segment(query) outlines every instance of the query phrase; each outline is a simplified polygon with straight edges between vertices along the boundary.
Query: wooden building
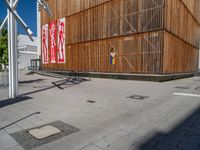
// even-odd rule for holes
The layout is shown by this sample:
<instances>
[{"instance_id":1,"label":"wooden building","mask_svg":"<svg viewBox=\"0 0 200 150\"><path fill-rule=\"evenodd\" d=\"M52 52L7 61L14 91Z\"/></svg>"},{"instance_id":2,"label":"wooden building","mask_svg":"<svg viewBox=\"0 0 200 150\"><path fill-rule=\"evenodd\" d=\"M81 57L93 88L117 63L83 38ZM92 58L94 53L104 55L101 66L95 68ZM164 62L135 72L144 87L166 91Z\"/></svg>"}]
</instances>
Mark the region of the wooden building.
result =
<instances>
[{"instance_id":1,"label":"wooden building","mask_svg":"<svg viewBox=\"0 0 200 150\"><path fill-rule=\"evenodd\" d=\"M41 17L42 26L48 24L61 18L65 18L65 63L58 63L58 58L56 58L56 62L51 63L50 58L50 42L48 42L48 62L42 65L43 69L53 71L66 71L89 72L122 73L158 74L166 74L189 73L193 73L197 71L198 65L200 34L200 0L47 0L48 3L53 12L53 17L49 18L42 10Z\"/></svg>"}]
</instances>

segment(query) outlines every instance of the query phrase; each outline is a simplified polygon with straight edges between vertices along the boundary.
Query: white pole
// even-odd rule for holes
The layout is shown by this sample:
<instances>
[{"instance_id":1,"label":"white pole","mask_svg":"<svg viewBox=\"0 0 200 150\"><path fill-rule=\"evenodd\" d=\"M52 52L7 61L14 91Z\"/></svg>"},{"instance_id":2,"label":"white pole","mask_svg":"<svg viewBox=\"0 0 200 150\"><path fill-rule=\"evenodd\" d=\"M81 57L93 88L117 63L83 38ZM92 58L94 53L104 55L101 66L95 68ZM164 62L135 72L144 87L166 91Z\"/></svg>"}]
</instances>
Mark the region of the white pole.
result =
<instances>
[{"instance_id":1,"label":"white pole","mask_svg":"<svg viewBox=\"0 0 200 150\"><path fill-rule=\"evenodd\" d=\"M11 15L9 11L10 10L7 10L8 18L7 22L8 30L8 53L9 57L8 55L9 59L7 60L9 60L8 64L9 68L9 73L8 71L9 75L9 97L12 98L12 85L11 87L12 83L12 77L11 79L12 74L11 59L11 44L10 40L11 42L10 28L10 19Z\"/></svg>"},{"instance_id":2,"label":"white pole","mask_svg":"<svg viewBox=\"0 0 200 150\"><path fill-rule=\"evenodd\" d=\"M41 17L41 14L39 6L40 4L37 2L36 1L37 5L37 36L38 40L37 38L38 42L37 45L38 43L37 50L38 54L38 58L40 58L41 54L41 19L40 21Z\"/></svg>"},{"instance_id":3,"label":"white pole","mask_svg":"<svg viewBox=\"0 0 200 150\"><path fill-rule=\"evenodd\" d=\"M14 17L13 15L13 23L14 21L13 27L14 25L13 30L13 41L14 39L13 44L14 44L13 51L13 65L14 73L13 71L14 85L14 97L17 97L19 95L18 86L18 56L17 43L18 39L17 41L17 22Z\"/></svg>"},{"instance_id":4,"label":"white pole","mask_svg":"<svg viewBox=\"0 0 200 150\"><path fill-rule=\"evenodd\" d=\"M17 53L17 34L16 21L12 13L8 10L8 38L9 44L8 42L9 48L9 96L10 98L14 98L18 96L18 70ZM10 0L10 5L12 8L14 0Z\"/></svg>"},{"instance_id":5,"label":"white pole","mask_svg":"<svg viewBox=\"0 0 200 150\"><path fill-rule=\"evenodd\" d=\"M5 0L8 9L7 10L8 16L7 14L8 33L8 38L9 64L9 96L10 98L14 98L18 96L19 95L18 84L18 64L17 39L17 27L16 20L19 22L27 33L27 34L31 40L33 40L32 35L33 34L32 32L22 19L20 17L17 13L17 11L15 10L19 2L19 0ZM49 15L52 16L52 14L45 0L37 0ZM0 31L5 24L6 20L6 19L5 19L3 24L4 25L0 26ZM40 52L41 50L41 44L39 44L38 48ZM39 25L38 29L41 29L40 28L40 23L37 25ZM40 30L39 30L39 34L41 37L40 33ZM40 14L37 16L40 17ZM37 42L40 43L41 41ZM39 20L41 19L39 18L38 18Z\"/></svg>"}]
</instances>

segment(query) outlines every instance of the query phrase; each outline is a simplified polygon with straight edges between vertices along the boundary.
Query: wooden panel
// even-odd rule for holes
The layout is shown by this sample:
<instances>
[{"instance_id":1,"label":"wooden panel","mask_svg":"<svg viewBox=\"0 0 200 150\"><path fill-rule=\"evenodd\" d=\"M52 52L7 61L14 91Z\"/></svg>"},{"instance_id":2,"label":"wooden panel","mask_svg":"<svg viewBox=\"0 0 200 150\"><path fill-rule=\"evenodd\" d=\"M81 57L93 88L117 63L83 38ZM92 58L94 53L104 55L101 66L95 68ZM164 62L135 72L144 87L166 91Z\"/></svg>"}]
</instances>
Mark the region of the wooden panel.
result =
<instances>
[{"instance_id":1,"label":"wooden panel","mask_svg":"<svg viewBox=\"0 0 200 150\"><path fill-rule=\"evenodd\" d=\"M65 17L81 12L85 10L107 2L111 1L113 0L46 0L48 3L51 10L53 10L53 14L55 14L55 6L58 8L57 11L58 14L57 14L59 18ZM43 10L42 11L43 16L45 14ZM56 2L56 5L51 5L54 3L55 4ZM44 24L46 23L44 22L43 22Z\"/></svg>"},{"instance_id":2,"label":"wooden panel","mask_svg":"<svg viewBox=\"0 0 200 150\"><path fill-rule=\"evenodd\" d=\"M133 73L161 73L162 66L163 38L163 32L153 32L151 33L147 33L130 36L124 37L107 39L76 44L69 44L67 48L67 64L60 70L68 70L97 72L119 72L128 73L126 72ZM117 55L117 61L116 65L110 65L110 54L113 47L116 51Z\"/></svg>"},{"instance_id":3,"label":"wooden panel","mask_svg":"<svg viewBox=\"0 0 200 150\"><path fill-rule=\"evenodd\" d=\"M164 0L156 0L152 1L144 0L115 0L110 2L87 10L81 13L76 14L67 18L71 21L68 21L68 43L72 44L73 43L78 43L88 41L114 37L133 34L138 33L156 30L163 29L163 25L164 13L163 14L164 6Z\"/></svg>"},{"instance_id":4,"label":"wooden panel","mask_svg":"<svg viewBox=\"0 0 200 150\"><path fill-rule=\"evenodd\" d=\"M164 0L150 0L152 1L146 0L142 0L142 4L140 1L139 5L141 5L141 14L139 14L141 18L141 30L142 32L156 30L163 28L163 21L164 21L163 17L164 13L164 9L163 9L165 4Z\"/></svg>"},{"instance_id":5,"label":"wooden panel","mask_svg":"<svg viewBox=\"0 0 200 150\"><path fill-rule=\"evenodd\" d=\"M69 7L68 9L69 4L67 2L70 0L57 0L57 7L56 12L57 10L57 16L58 18L62 18L68 16L66 15L68 12Z\"/></svg>"},{"instance_id":6,"label":"wooden panel","mask_svg":"<svg viewBox=\"0 0 200 150\"><path fill-rule=\"evenodd\" d=\"M200 26L199 24L194 18L182 2L181 0L166 0L165 9L166 10L165 27L168 31L174 34L180 38L191 44L195 47L197 48L199 47L200 35Z\"/></svg>"},{"instance_id":7,"label":"wooden panel","mask_svg":"<svg viewBox=\"0 0 200 150\"><path fill-rule=\"evenodd\" d=\"M42 26L44 24L50 23L49 22L57 19L57 7L58 9L57 5L57 1L60 1L58 0L49 0L47 1L50 8L52 12L52 15L54 16L50 17L48 16L46 12L42 9L40 10L42 10L41 13L41 22Z\"/></svg>"},{"instance_id":8,"label":"wooden panel","mask_svg":"<svg viewBox=\"0 0 200 150\"><path fill-rule=\"evenodd\" d=\"M183 41L175 37L171 34L167 32L165 32L164 45L164 59L163 57L164 63L163 67L164 73L185 73L196 72L198 68L198 49L195 48Z\"/></svg>"},{"instance_id":9,"label":"wooden panel","mask_svg":"<svg viewBox=\"0 0 200 150\"><path fill-rule=\"evenodd\" d=\"M198 0L182 0L182 1L186 6L192 14L198 21L200 24L200 1Z\"/></svg>"},{"instance_id":10,"label":"wooden panel","mask_svg":"<svg viewBox=\"0 0 200 150\"><path fill-rule=\"evenodd\" d=\"M146 34L143 36L142 37L141 45L142 55L142 72L149 73L149 71L155 73L161 73L162 65L161 67L162 63L163 47L164 47L163 42L163 32L159 33L155 32L147 34Z\"/></svg>"}]
</instances>

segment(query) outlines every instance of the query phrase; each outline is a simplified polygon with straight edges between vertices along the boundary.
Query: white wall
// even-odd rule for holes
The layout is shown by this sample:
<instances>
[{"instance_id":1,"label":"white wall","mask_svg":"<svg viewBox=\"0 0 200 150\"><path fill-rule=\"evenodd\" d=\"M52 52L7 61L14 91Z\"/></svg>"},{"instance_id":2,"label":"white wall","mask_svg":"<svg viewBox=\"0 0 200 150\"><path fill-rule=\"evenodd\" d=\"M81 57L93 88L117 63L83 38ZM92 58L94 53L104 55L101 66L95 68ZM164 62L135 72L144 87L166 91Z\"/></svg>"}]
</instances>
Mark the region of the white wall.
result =
<instances>
[{"instance_id":1,"label":"white wall","mask_svg":"<svg viewBox=\"0 0 200 150\"><path fill-rule=\"evenodd\" d=\"M33 37L34 41L31 41L28 36L20 34L19 36L18 34L18 45L17 43L18 49L18 69L24 69L29 67L30 65L31 58L32 59L37 59L39 57L38 54L38 50L37 48L38 44L37 37Z\"/></svg>"},{"instance_id":2,"label":"white wall","mask_svg":"<svg viewBox=\"0 0 200 150\"><path fill-rule=\"evenodd\" d=\"M38 40L37 42L37 37L33 37L34 41L31 41L27 35L19 34L17 38L18 42L17 46L19 47L24 46L28 46L26 45L33 46L37 46Z\"/></svg>"},{"instance_id":3,"label":"white wall","mask_svg":"<svg viewBox=\"0 0 200 150\"><path fill-rule=\"evenodd\" d=\"M23 51L19 51L18 63L18 67L20 70L24 69L28 69L28 66L29 68L31 64L30 63L31 59L37 59L38 57L38 56L37 52L31 52ZM28 47L27 49L29 49Z\"/></svg>"}]
</instances>

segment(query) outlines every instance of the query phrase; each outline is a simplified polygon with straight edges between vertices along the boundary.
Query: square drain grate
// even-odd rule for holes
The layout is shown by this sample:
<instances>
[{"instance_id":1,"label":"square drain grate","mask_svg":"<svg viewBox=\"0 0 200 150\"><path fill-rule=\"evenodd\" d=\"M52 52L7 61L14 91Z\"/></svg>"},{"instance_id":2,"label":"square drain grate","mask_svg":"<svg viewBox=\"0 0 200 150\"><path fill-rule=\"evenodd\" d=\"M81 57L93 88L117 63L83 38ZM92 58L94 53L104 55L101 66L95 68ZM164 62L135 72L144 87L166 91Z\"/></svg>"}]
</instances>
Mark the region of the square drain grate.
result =
<instances>
[{"instance_id":1,"label":"square drain grate","mask_svg":"<svg viewBox=\"0 0 200 150\"><path fill-rule=\"evenodd\" d=\"M144 100L150 98L148 96L134 95L126 97L128 98L138 100Z\"/></svg>"},{"instance_id":2,"label":"square drain grate","mask_svg":"<svg viewBox=\"0 0 200 150\"><path fill-rule=\"evenodd\" d=\"M11 135L19 145L20 145L26 150L30 150L37 147L54 141L61 138L77 132L81 130L68 124L64 123L61 121L57 121L47 124L31 129L29 129L18 132L11 134ZM59 132L48 137L40 139L35 138L35 137L30 134L29 135L29 131L36 129L40 129L46 126L51 126L56 128L60 130L62 132Z\"/></svg>"}]
</instances>

